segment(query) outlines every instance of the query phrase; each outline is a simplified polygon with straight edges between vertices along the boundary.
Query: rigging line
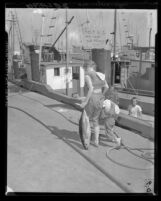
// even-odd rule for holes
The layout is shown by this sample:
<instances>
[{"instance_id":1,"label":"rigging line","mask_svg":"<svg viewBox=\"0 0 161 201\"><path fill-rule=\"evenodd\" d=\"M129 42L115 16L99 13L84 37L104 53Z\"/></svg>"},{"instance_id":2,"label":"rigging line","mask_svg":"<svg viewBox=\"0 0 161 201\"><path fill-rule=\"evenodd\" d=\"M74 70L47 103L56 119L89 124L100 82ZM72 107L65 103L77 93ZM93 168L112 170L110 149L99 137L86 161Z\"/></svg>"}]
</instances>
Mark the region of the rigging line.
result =
<instances>
[{"instance_id":1,"label":"rigging line","mask_svg":"<svg viewBox=\"0 0 161 201\"><path fill-rule=\"evenodd\" d=\"M9 50L11 54L12 50L12 34L13 24L11 20L9 24L10 24L9 34L8 32L9 38ZM8 19L12 19L12 14L11 9L9 10L10 18Z\"/></svg>"},{"instance_id":2,"label":"rigging line","mask_svg":"<svg viewBox=\"0 0 161 201\"><path fill-rule=\"evenodd\" d=\"M16 9L15 10L16 22L17 22L19 35L21 44L22 46L22 37L20 28L19 23L18 17Z\"/></svg>"},{"instance_id":3,"label":"rigging line","mask_svg":"<svg viewBox=\"0 0 161 201\"><path fill-rule=\"evenodd\" d=\"M19 45L21 51L22 44L21 37L20 39L20 34L19 30L17 26L19 25L17 24L16 23L18 23L17 20L16 14L15 16L15 21L16 21L15 24L15 28L17 35L16 33L17 39L19 41L17 41Z\"/></svg>"},{"instance_id":4,"label":"rigging line","mask_svg":"<svg viewBox=\"0 0 161 201\"><path fill-rule=\"evenodd\" d=\"M64 33L59 39L56 45L58 50L59 52L61 48L61 43L63 36L64 38ZM64 15L63 17L64 13L62 10L61 12L63 12L63 14L61 14L57 23L58 25L60 23L61 26L62 24L61 22L63 18L64 21L65 19ZM58 30L57 28L57 32L59 36ZM62 29L59 29L59 33L60 31ZM60 27L60 26L59 25L59 27Z\"/></svg>"},{"instance_id":5,"label":"rigging line","mask_svg":"<svg viewBox=\"0 0 161 201\"><path fill-rule=\"evenodd\" d=\"M49 15L47 15L47 13L45 13L45 10L44 13L41 15L42 18L44 18L44 22L41 22L44 23L44 25L43 26L44 28L43 28L42 47L46 43L47 40L49 38L47 37L47 27L46 27L47 26L47 22L46 19L48 19ZM43 14L45 17L43 17ZM45 24L44 22L46 22ZM43 19L42 20L43 21Z\"/></svg>"},{"instance_id":6,"label":"rigging line","mask_svg":"<svg viewBox=\"0 0 161 201\"><path fill-rule=\"evenodd\" d=\"M57 17L57 13L55 13L55 19L53 24L54 28L54 32L52 28L52 30L51 43L52 43L53 36L55 31L57 30L56 27ZM55 39L54 38L54 40L55 40Z\"/></svg>"},{"instance_id":7,"label":"rigging line","mask_svg":"<svg viewBox=\"0 0 161 201\"><path fill-rule=\"evenodd\" d=\"M32 41L33 39L33 32L34 34L33 27L33 14L31 14L31 27L32 37Z\"/></svg>"},{"instance_id":8,"label":"rigging line","mask_svg":"<svg viewBox=\"0 0 161 201\"><path fill-rule=\"evenodd\" d=\"M54 26L54 32L52 28L51 30L51 33L52 37L51 35L50 39L51 44L55 39L54 35L56 35L53 33L57 31L56 27L57 19L57 17L58 19L57 14L55 14L55 20L53 24L51 25ZM54 11L53 10L53 12L54 12ZM54 14L53 15L54 17Z\"/></svg>"},{"instance_id":9,"label":"rigging line","mask_svg":"<svg viewBox=\"0 0 161 201\"><path fill-rule=\"evenodd\" d=\"M53 19L51 19L53 14L51 12L50 22L48 26L47 37L50 33L50 28L52 20ZM49 43L49 36L47 39Z\"/></svg>"},{"instance_id":10,"label":"rigging line","mask_svg":"<svg viewBox=\"0 0 161 201\"><path fill-rule=\"evenodd\" d=\"M121 36L122 38L121 33L121 27L119 17L120 17L118 12L118 17L117 17L119 26L119 30L120 40L120 44L121 48L120 49L122 53L122 41Z\"/></svg>"},{"instance_id":11,"label":"rigging line","mask_svg":"<svg viewBox=\"0 0 161 201\"><path fill-rule=\"evenodd\" d=\"M78 25L78 27L80 31L80 38L82 46L83 46L83 30L81 24L81 22L79 22L78 17L76 14L76 18Z\"/></svg>"},{"instance_id":12,"label":"rigging line","mask_svg":"<svg viewBox=\"0 0 161 201\"><path fill-rule=\"evenodd\" d=\"M53 29L50 29L50 26L54 26L56 24L52 24L55 22L52 20L56 19L56 14L54 12L56 11L53 11L53 13L51 13L50 23L48 29L48 35L52 35L50 36L48 36L48 42L51 43L53 34L52 30L53 32Z\"/></svg>"},{"instance_id":13,"label":"rigging line","mask_svg":"<svg viewBox=\"0 0 161 201\"><path fill-rule=\"evenodd\" d=\"M61 16L59 12L57 15L57 18L55 24L55 28L54 41L55 41L58 36L57 36L59 29L58 30L58 25L60 20L60 16ZM58 47L58 43L57 42L56 47Z\"/></svg>"}]
</instances>

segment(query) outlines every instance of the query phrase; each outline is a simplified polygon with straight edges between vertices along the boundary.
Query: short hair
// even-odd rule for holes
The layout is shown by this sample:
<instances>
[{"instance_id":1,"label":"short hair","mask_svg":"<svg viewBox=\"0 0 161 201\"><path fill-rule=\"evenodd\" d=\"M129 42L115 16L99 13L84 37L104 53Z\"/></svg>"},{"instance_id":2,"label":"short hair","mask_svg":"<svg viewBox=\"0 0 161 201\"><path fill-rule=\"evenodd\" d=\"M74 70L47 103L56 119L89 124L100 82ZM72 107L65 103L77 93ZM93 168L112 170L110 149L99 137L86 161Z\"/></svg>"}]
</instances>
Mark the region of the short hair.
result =
<instances>
[{"instance_id":1,"label":"short hair","mask_svg":"<svg viewBox=\"0 0 161 201\"><path fill-rule=\"evenodd\" d=\"M137 100L137 101L139 100L135 97L134 97L132 98L131 99L131 103L133 100Z\"/></svg>"}]
</instances>

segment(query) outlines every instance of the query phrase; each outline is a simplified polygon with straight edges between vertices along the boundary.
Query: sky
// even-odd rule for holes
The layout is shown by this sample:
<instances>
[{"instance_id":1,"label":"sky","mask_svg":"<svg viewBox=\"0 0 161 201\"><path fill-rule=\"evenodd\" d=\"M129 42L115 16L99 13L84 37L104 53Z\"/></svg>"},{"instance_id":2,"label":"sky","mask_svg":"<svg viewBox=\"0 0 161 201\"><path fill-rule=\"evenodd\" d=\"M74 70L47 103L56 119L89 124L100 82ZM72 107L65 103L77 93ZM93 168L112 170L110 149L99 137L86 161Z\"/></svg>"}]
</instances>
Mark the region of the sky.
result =
<instances>
[{"instance_id":1,"label":"sky","mask_svg":"<svg viewBox=\"0 0 161 201\"><path fill-rule=\"evenodd\" d=\"M43 43L51 42L52 43L54 42L64 28L66 19L66 9L33 9L29 8L19 9L11 9L7 8L5 13L6 15L6 19L11 19L11 10L14 14L16 11L21 33L23 42L31 42L37 39L38 44L40 41L40 37L42 25L42 20L44 18L43 29L43 35L53 35L48 37L43 37ZM108 45L104 44L103 48L110 49L113 42L113 35L111 34L114 30L114 9L67 9L67 17L69 21L73 15L75 17L68 28L68 46L70 49L73 45L78 46L88 46L85 36L84 29L92 30L96 31L105 32L104 37L109 40L107 44ZM127 44L127 34L132 35L134 44L138 43L139 46L148 46L149 42L149 30L152 26L151 41L151 46L155 46L155 35L157 31L157 10L151 10L117 9L117 16L116 25L117 29L116 34L116 44L118 49L123 45ZM65 49L66 45L66 32L65 32L58 41L55 47ZM8 32L10 24L7 20L6 25L6 29ZM19 48L17 37L16 38L16 50L20 49ZM41 17L42 12L46 16L43 18ZM89 23L84 23L89 19ZM49 28L49 26L54 26L54 28ZM56 17L56 19L51 19L52 17Z\"/></svg>"}]
</instances>

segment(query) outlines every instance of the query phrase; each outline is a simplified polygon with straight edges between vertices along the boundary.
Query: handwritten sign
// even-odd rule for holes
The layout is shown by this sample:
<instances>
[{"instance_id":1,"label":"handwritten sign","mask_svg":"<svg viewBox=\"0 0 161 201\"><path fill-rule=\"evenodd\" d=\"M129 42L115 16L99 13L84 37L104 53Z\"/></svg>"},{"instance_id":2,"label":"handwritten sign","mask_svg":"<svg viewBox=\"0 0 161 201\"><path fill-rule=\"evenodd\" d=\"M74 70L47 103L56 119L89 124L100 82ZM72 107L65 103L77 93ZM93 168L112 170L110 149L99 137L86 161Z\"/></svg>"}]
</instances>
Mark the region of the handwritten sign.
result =
<instances>
[{"instance_id":1,"label":"handwritten sign","mask_svg":"<svg viewBox=\"0 0 161 201\"><path fill-rule=\"evenodd\" d=\"M106 35L105 31L101 30L96 30L87 28L85 29L84 30L84 42L87 47L92 48L103 48L105 47Z\"/></svg>"}]
</instances>

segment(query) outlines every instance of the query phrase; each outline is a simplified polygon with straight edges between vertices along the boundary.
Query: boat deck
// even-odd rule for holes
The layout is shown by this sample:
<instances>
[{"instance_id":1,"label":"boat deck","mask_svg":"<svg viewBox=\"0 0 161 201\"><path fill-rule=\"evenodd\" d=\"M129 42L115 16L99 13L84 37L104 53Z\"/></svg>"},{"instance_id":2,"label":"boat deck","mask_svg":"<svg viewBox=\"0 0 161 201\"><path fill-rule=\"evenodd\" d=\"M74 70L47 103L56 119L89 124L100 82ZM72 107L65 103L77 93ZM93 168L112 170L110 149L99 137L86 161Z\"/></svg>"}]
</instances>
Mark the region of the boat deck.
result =
<instances>
[{"instance_id":1,"label":"boat deck","mask_svg":"<svg viewBox=\"0 0 161 201\"><path fill-rule=\"evenodd\" d=\"M139 101L149 103L154 104L154 97L144 96L139 95L135 95L131 94L123 93L118 92L119 97L122 98L131 99L133 97L137 97Z\"/></svg>"},{"instance_id":2,"label":"boat deck","mask_svg":"<svg viewBox=\"0 0 161 201\"><path fill-rule=\"evenodd\" d=\"M155 120L154 116L142 114L142 115L141 119L145 121L146 121L154 126L154 122ZM124 114L128 114L128 111L123 109L121 109L121 112Z\"/></svg>"}]
</instances>

